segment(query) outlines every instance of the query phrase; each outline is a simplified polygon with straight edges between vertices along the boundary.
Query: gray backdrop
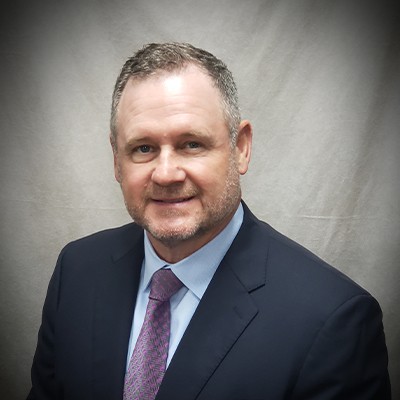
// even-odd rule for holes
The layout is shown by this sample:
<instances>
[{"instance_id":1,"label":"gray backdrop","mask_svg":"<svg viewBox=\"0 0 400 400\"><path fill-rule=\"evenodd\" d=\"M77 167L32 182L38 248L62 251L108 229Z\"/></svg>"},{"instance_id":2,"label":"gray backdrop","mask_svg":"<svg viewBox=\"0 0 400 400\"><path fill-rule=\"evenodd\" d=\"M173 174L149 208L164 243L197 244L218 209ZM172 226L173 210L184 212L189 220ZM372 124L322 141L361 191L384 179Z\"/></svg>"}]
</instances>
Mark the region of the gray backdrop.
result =
<instances>
[{"instance_id":1,"label":"gray backdrop","mask_svg":"<svg viewBox=\"0 0 400 400\"><path fill-rule=\"evenodd\" d=\"M114 81L124 60L145 43L152 41L187 41L211 51L228 63L238 82L243 115L253 121L255 133L254 151L250 171L243 180L244 198L255 213L350 276L376 296L383 309L395 399L400 397L399 245L400 235L400 34L400 24L397 2L356 0L172 1L49 1L13 2L1 6L0 175L0 229L1 399L22 399L29 389L29 374L45 293L58 253L66 242L103 228L120 225L129 221L117 183L113 180L112 157L108 139L109 104Z\"/></svg>"}]
</instances>

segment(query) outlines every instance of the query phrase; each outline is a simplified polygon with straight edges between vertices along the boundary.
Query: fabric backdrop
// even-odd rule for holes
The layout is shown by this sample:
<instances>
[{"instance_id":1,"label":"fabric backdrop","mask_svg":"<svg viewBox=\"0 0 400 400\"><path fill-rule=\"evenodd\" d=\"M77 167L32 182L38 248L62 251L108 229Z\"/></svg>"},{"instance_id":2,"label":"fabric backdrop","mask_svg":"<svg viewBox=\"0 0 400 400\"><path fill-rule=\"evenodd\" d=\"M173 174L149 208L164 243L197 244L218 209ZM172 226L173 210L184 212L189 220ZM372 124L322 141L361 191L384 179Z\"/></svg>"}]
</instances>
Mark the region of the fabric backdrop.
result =
<instances>
[{"instance_id":1,"label":"fabric backdrop","mask_svg":"<svg viewBox=\"0 0 400 400\"><path fill-rule=\"evenodd\" d=\"M153 41L187 41L213 52L230 66L238 83L243 114L253 122L255 134L253 156L249 173L243 178L244 198L255 213L277 229L301 243L350 276L377 297L383 309L394 397L400 399L400 300L399 289L400 229L400 23L398 2L387 0L255 0L118 1L92 0L2 2L0 17L1 88L0 93L0 180L0 263L1 270L0 293L0 357L1 399L22 399L30 386L29 375L45 292L59 251L69 241L98 230L130 222L118 186L113 177L112 155L108 141L108 124L111 92L117 75L125 59L144 44Z\"/></svg>"}]
</instances>

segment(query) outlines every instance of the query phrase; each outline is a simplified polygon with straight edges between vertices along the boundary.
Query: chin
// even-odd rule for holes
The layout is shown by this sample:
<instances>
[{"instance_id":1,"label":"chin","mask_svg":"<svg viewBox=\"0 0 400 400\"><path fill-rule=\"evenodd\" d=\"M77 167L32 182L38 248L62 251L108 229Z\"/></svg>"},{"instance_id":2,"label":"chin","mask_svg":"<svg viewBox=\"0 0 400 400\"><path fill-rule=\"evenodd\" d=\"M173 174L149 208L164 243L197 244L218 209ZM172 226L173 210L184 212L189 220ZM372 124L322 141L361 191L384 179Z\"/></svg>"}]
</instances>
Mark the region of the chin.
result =
<instances>
[{"instance_id":1,"label":"chin","mask_svg":"<svg viewBox=\"0 0 400 400\"><path fill-rule=\"evenodd\" d=\"M170 226L164 225L161 229L160 227L156 228L150 225L145 228L154 238L163 243L167 245L174 245L201 235L201 230L199 226L188 227L186 223L183 227L182 225L176 226Z\"/></svg>"},{"instance_id":2,"label":"chin","mask_svg":"<svg viewBox=\"0 0 400 400\"><path fill-rule=\"evenodd\" d=\"M161 241L184 241L192 238L196 236L197 236L197 232L195 230L181 229L170 229L154 230L150 228L150 229L147 230L157 239Z\"/></svg>"}]
</instances>

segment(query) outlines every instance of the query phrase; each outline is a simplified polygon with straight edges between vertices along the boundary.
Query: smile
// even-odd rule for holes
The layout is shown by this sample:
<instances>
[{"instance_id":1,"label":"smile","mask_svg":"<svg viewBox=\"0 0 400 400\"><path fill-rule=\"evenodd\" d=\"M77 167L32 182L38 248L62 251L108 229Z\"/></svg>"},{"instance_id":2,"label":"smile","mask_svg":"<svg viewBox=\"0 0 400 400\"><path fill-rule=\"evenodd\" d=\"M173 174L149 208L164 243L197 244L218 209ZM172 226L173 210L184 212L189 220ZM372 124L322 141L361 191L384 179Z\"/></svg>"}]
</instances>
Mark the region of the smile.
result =
<instances>
[{"instance_id":1,"label":"smile","mask_svg":"<svg viewBox=\"0 0 400 400\"><path fill-rule=\"evenodd\" d=\"M189 197L185 198L181 198L165 199L154 199L152 200L156 202L159 203L173 204L186 202L191 200L194 197Z\"/></svg>"}]
</instances>

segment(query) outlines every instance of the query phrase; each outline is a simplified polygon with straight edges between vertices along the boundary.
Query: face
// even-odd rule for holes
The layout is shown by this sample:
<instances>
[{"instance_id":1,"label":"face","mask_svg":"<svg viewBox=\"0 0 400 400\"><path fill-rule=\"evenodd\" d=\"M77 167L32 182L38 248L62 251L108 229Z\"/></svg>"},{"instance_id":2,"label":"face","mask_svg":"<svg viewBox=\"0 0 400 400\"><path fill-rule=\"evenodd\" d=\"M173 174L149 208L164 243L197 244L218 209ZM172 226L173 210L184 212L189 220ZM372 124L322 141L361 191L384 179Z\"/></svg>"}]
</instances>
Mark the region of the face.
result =
<instances>
[{"instance_id":1,"label":"face","mask_svg":"<svg viewBox=\"0 0 400 400\"><path fill-rule=\"evenodd\" d=\"M232 146L221 104L219 92L212 84L211 79L196 67L190 66L182 71L166 73L139 81L129 80L120 100L117 125L118 131L114 161L116 178L121 186L127 208L134 221L145 228L153 245L160 253L162 248L185 248L182 257L191 254L218 234L227 224L236 210L241 198L240 175L246 172L250 156L251 138L251 126L246 120L240 124L237 146Z\"/></svg>"}]
</instances>

